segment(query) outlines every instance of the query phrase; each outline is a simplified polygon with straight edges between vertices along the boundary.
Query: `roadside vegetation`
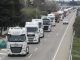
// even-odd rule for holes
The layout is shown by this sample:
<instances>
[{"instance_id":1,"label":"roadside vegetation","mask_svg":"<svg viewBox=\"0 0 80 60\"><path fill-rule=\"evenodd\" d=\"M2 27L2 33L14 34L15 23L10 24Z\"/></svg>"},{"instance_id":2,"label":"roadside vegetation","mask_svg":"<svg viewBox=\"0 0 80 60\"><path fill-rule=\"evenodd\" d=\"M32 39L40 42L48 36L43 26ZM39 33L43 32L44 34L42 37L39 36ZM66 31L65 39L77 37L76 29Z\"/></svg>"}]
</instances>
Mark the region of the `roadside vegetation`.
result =
<instances>
[{"instance_id":1,"label":"roadside vegetation","mask_svg":"<svg viewBox=\"0 0 80 60\"><path fill-rule=\"evenodd\" d=\"M57 5L55 1L51 1L39 0L1 0L0 5L0 35L2 35L2 31L7 29L9 27L19 26L24 27L26 21L31 21L32 18L40 18L41 15L47 15L45 14L52 12L50 11L54 11L58 10L58 6L57 8L58 4Z\"/></svg>"},{"instance_id":2,"label":"roadside vegetation","mask_svg":"<svg viewBox=\"0 0 80 60\"><path fill-rule=\"evenodd\" d=\"M72 60L80 60L80 16L77 16L77 17L74 24L74 28L75 34L73 42L72 55Z\"/></svg>"}]
</instances>

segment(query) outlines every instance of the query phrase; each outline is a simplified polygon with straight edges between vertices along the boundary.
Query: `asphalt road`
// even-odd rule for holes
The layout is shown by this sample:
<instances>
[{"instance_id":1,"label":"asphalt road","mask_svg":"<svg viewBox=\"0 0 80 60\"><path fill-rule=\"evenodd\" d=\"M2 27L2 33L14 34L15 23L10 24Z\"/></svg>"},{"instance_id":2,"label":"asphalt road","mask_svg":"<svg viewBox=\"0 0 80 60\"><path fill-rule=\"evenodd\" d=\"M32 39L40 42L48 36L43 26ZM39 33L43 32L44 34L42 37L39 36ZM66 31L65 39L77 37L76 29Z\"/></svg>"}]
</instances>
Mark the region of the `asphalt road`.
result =
<instances>
[{"instance_id":1,"label":"asphalt road","mask_svg":"<svg viewBox=\"0 0 80 60\"><path fill-rule=\"evenodd\" d=\"M45 37L43 38L41 38L41 40L40 44L29 44L30 50L30 54L24 57L9 57L8 58L7 53L5 49L0 51L0 60L52 60L54 56L58 46L59 46L59 44L61 40L68 25L63 25L62 21L59 22L61 23L57 23L55 27L52 28L52 32L45 32ZM73 12L66 17L63 19L68 19L70 22L70 20L72 16L73 14L74 16L74 12Z\"/></svg>"}]
</instances>

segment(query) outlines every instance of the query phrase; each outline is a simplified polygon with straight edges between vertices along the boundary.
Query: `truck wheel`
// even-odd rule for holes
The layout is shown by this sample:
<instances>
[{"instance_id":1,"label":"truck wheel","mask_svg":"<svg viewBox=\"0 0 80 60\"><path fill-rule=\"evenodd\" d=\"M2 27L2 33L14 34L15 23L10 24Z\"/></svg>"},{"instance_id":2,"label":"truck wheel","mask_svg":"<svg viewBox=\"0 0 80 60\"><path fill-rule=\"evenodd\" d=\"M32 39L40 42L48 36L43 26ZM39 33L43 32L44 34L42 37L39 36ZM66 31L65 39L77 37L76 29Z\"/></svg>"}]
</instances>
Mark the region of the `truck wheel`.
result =
<instances>
[{"instance_id":1,"label":"truck wheel","mask_svg":"<svg viewBox=\"0 0 80 60\"><path fill-rule=\"evenodd\" d=\"M59 21L58 22L59 24Z\"/></svg>"},{"instance_id":2,"label":"truck wheel","mask_svg":"<svg viewBox=\"0 0 80 60\"><path fill-rule=\"evenodd\" d=\"M14 55L8 54L8 57L10 57Z\"/></svg>"},{"instance_id":3,"label":"truck wheel","mask_svg":"<svg viewBox=\"0 0 80 60\"><path fill-rule=\"evenodd\" d=\"M56 25L57 24L53 25L55 28Z\"/></svg>"},{"instance_id":4,"label":"truck wheel","mask_svg":"<svg viewBox=\"0 0 80 60\"><path fill-rule=\"evenodd\" d=\"M8 58L9 57L12 55L8 54Z\"/></svg>"}]
</instances>

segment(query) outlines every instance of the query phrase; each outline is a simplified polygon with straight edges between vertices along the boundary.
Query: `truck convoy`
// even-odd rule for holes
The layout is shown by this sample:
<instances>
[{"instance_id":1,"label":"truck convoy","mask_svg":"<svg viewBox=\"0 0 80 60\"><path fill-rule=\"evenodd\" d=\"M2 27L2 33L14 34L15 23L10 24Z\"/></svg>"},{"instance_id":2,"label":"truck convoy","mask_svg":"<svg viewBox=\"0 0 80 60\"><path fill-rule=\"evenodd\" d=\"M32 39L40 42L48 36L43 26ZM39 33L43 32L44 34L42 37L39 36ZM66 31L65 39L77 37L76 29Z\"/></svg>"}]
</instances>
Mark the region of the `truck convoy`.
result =
<instances>
[{"instance_id":1,"label":"truck convoy","mask_svg":"<svg viewBox=\"0 0 80 60\"><path fill-rule=\"evenodd\" d=\"M47 17L50 18L51 22L51 25L54 26L56 25L55 19L55 15L51 13L50 15L49 13Z\"/></svg>"},{"instance_id":2,"label":"truck convoy","mask_svg":"<svg viewBox=\"0 0 80 60\"><path fill-rule=\"evenodd\" d=\"M50 18L49 18L46 16L42 16L41 18L43 21L43 25L44 29L43 27L44 31L49 31L50 33L51 29L51 22Z\"/></svg>"},{"instance_id":3,"label":"truck convoy","mask_svg":"<svg viewBox=\"0 0 80 60\"><path fill-rule=\"evenodd\" d=\"M63 17L67 16L69 12L72 12L72 8L67 8L69 9L64 9L64 11L60 11L54 12L51 13L46 16L42 16L41 19L32 19L32 22L26 22L25 27L10 27L8 31L7 38L6 36L7 42L7 49L8 53L7 51L8 55L8 56L15 55L25 55L29 54L29 47L27 43L40 43L40 37L44 37L44 31L49 31L50 32L52 27L50 26L54 25L55 27L57 21L59 23L60 20L62 20L63 20L63 25L64 24L69 24L69 20L68 19L64 19L64 21L63 18Z\"/></svg>"},{"instance_id":4,"label":"truck convoy","mask_svg":"<svg viewBox=\"0 0 80 60\"><path fill-rule=\"evenodd\" d=\"M28 42L29 43L39 43L40 41L40 36L39 27L38 23L34 22L26 22L25 29L26 27L26 31Z\"/></svg>"},{"instance_id":5,"label":"truck convoy","mask_svg":"<svg viewBox=\"0 0 80 60\"><path fill-rule=\"evenodd\" d=\"M7 38L7 44L8 56L15 55L27 55L29 52L29 46L27 44L27 38L25 32L26 34L26 32L25 28L17 27L11 27L10 29L9 27Z\"/></svg>"},{"instance_id":6,"label":"truck convoy","mask_svg":"<svg viewBox=\"0 0 80 60\"><path fill-rule=\"evenodd\" d=\"M32 19L32 22L37 22L39 26L40 37L44 37L43 25L43 20L41 19Z\"/></svg>"}]
</instances>

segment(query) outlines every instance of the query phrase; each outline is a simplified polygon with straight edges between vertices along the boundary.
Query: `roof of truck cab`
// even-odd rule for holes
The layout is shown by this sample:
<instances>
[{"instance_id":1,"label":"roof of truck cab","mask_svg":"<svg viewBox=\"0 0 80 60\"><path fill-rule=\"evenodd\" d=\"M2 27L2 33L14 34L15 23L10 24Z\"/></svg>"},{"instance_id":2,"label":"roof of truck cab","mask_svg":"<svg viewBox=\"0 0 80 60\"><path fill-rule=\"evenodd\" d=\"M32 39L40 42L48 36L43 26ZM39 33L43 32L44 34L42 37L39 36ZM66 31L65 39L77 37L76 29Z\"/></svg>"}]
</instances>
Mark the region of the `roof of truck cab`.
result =
<instances>
[{"instance_id":1,"label":"roof of truck cab","mask_svg":"<svg viewBox=\"0 0 80 60\"><path fill-rule=\"evenodd\" d=\"M28 22L27 24L27 21L25 27L38 27L38 23L36 22Z\"/></svg>"},{"instance_id":2,"label":"roof of truck cab","mask_svg":"<svg viewBox=\"0 0 80 60\"><path fill-rule=\"evenodd\" d=\"M43 16L41 17L42 21L44 19L49 19L49 20L51 19L47 16Z\"/></svg>"},{"instance_id":3,"label":"roof of truck cab","mask_svg":"<svg viewBox=\"0 0 80 60\"><path fill-rule=\"evenodd\" d=\"M32 22L43 22L42 19L32 19Z\"/></svg>"},{"instance_id":4,"label":"roof of truck cab","mask_svg":"<svg viewBox=\"0 0 80 60\"><path fill-rule=\"evenodd\" d=\"M23 27L10 27L8 31L8 34L15 35L21 35L26 33L25 28Z\"/></svg>"},{"instance_id":5,"label":"roof of truck cab","mask_svg":"<svg viewBox=\"0 0 80 60\"><path fill-rule=\"evenodd\" d=\"M59 10L58 12L57 10L57 13L62 14L65 12Z\"/></svg>"},{"instance_id":6,"label":"roof of truck cab","mask_svg":"<svg viewBox=\"0 0 80 60\"><path fill-rule=\"evenodd\" d=\"M47 16L42 16L41 19L49 18Z\"/></svg>"}]
</instances>

